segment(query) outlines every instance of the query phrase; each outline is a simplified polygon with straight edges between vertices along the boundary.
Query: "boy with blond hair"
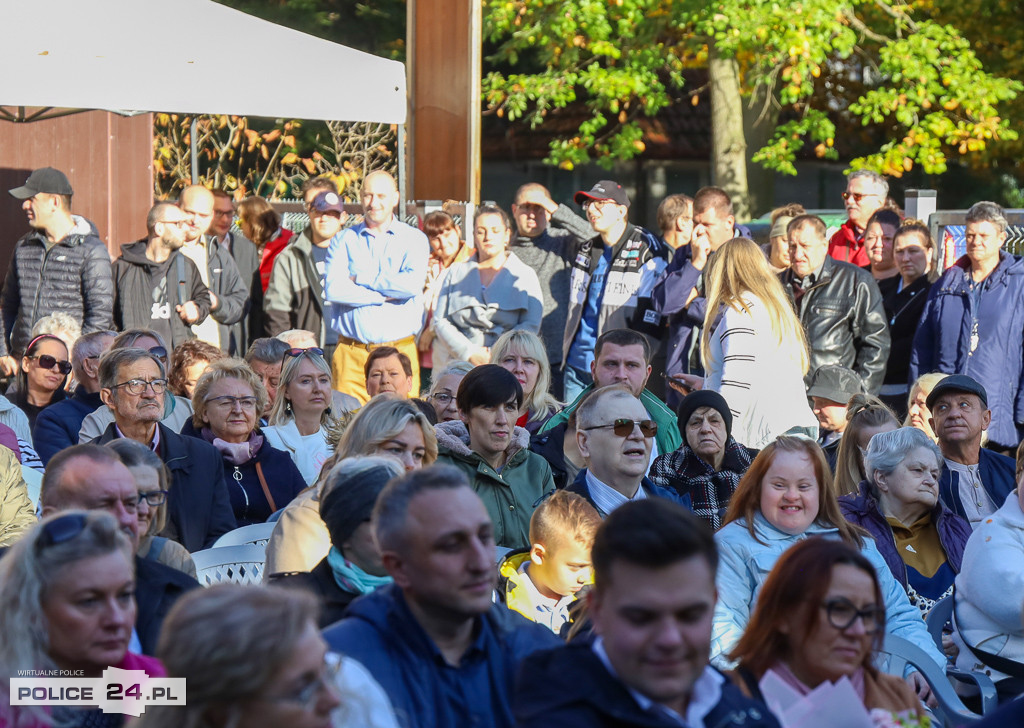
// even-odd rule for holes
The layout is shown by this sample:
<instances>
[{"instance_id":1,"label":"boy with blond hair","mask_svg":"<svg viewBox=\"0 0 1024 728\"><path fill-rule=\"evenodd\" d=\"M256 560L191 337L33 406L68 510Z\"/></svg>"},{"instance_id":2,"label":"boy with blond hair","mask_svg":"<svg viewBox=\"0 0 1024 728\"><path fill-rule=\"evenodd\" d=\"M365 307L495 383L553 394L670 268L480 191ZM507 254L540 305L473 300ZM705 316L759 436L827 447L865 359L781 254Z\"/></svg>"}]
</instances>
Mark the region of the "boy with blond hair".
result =
<instances>
[{"instance_id":1,"label":"boy with blond hair","mask_svg":"<svg viewBox=\"0 0 1024 728\"><path fill-rule=\"evenodd\" d=\"M557 490L534 511L531 518L529 532L530 548L510 552L500 565L501 585L500 591L507 607L559 634L564 626L571 621L569 607L576 600L578 592L591 581L591 546L601 519L596 509L581 496L564 490Z\"/></svg>"}]
</instances>

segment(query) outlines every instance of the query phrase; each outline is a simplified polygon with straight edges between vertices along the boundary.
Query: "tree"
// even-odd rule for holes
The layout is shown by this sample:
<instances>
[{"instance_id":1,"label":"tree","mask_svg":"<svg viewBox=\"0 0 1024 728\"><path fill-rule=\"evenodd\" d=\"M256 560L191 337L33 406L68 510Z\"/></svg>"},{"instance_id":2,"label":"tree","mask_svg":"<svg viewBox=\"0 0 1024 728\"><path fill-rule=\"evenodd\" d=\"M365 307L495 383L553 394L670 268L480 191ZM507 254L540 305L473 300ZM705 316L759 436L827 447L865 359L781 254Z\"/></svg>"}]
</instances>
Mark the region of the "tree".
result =
<instances>
[{"instance_id":1,"label":"tree","mask_svg":"<svg viewBox=\"0 0 1024 728\"><path fill-rule=\"evenodd\" d=\"M682 72L687 67L708 66L712 106L728 109L715 115L715 150L729 150L712 159L713 179L728 189L743 211L748 192L739 160L746 149L745 134L735 116L744 99L763 98L764 106L755 113L776 127L768 143L752 155L754 160L774 170L795 175L794 161L810 142L817 157L836 159L835 119L846 116L877 128L886 141L851 163L897 177L918 165L929 174L943 173L950 157L981 152L994 141L1017 138L1008 119L999 116L999 104L1013 98L1023 88L1019 82L986 74L970 46L953 27L914 14L914 9L900 0L803 0L793 3L758 0L485 0L484 31L494 50L489 59L498 67L483 78L483 94L488 111L537 126L572 102L583 102L591 114L571 137L552 140L547 162L567 167L593 160L606 165L635 156L644 150L639 119L696 96L700 89L685 89ZM851 98L850 88L862 89Z\"/></svg>"}]
</instances>

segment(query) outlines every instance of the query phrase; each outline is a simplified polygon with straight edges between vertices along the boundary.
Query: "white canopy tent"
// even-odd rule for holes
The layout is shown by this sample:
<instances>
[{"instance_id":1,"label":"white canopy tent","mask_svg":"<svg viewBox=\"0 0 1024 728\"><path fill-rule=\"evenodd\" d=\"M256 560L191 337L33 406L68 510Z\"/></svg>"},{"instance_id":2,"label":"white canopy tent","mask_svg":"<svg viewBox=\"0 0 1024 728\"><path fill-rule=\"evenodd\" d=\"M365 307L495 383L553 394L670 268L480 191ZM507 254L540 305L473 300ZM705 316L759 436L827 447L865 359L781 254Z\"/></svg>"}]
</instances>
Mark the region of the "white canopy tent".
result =
<instances>
[{"instance_id":1,"label":"white canopy tent","mask_svg":"<svg viewBox=\"0 0 1024 728\"><path fill-rule=\"evenodd\" d=\"M7 31L0 47L0 67L5 69L0 85L0 105L10 107L57 107L63 109L105 109L122 113L157 111L196 114L223 114L319 120L364 121L404 124L407 112L405 65L273 24L207 0L0 0L0 16Z\"/></svg>"}]
</instances>

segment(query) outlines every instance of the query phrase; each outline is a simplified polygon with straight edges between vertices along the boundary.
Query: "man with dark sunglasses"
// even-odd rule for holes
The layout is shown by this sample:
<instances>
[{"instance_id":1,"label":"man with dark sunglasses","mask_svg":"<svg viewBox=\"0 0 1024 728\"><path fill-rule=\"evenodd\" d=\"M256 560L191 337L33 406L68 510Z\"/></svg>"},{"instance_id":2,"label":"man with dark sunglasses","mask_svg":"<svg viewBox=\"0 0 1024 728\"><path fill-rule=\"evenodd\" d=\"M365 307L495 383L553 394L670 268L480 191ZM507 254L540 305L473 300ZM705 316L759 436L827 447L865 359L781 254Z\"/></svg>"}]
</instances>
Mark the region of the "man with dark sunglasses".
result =
<instances>
[{"instance_id":1,"label":"man with dark sunglasses","mask_svg":"<svg viewBox=\"0 0 1024 728\"><path fill-rule=\"evenodd\" d=\"M658 424L649 418L644 406L625 385L617 384L595 390L581 403L576 413L576 440L586 466L567 489L584 497L605 517L624 503L651 497L660 497L689 506L675 492L657 486L645 476L650 463L653 439L658 431Z\"/></svg>"},{"instance_id":2,"label":"man with dark sunglasses","mask_svg":"<svg viewBox=\"0 0 1024 728\"><path fill-rule=\"evenodd\" d=\"M51 459L42 483L40 501L43 516L70 510L91 510L108 512L114 517L137 551L140 539L138 513L139 493L131 473L110 449L91 444L67 447ZM133 642L137 641L142 652L150 655L154 653L163 619L181 594L200 585L187 574L153 560L135 556L137 614Z\"/></svg>"},{"instance_id":3,"label":"man with dark sunglasses","mask_svg":"<svg viewBox=\"0 0 1024 728\"><path fill-rule=\"evenodd\" d=\"M883 207L888 194L888 182L879 173L863 169L852 172L848 178L847 189L842 195L849 219L834 233L829 242L828 254L837 260L865 268L869 263L864 238L867 224L873 214Z\"/></svg>"}]
</instances>

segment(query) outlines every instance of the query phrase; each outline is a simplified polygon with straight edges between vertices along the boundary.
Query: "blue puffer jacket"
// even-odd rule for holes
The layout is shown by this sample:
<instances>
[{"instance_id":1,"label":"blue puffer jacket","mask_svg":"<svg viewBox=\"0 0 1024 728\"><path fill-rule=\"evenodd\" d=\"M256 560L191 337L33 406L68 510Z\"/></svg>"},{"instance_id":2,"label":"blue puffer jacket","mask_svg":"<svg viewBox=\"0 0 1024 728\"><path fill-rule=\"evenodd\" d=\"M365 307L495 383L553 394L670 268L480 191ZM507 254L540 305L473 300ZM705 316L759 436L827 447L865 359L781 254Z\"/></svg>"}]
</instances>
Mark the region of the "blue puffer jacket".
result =
<instances>
[{"instance_id":1,"label":"blue puffer jacket","mask_svg":"<svg viewBox=\"0 0 1024 728\"><path fill-rule=\"evenodd\" d=\"M892 529L882 512L866 481L861 481L858 495L846 495L839 498L840 507L846 520L866 530L874 537L876 545L893 575L906 590L908 581L906 566L899 554ZM954 513L939 501L932 511L931 515L948 562L955 573L959 573L965 546L972 532L970 524L963 518Z\"/></svg>"},{"instance_id":2,"label":"blue puffer jacket","mask_svg":"<svg viewBox=\"0 0 1024 728\"><path fill-rule=\"evenodd\" d=\"M720 560L716 580L719 596L715 609L712 640L712 662L719 667L731 666L726 656L735 646L747 625L761 587L782 553L798 541L813 536L840 538L835 527L814 523L802 534L795 536L775 528L759 511L755 517L754 528L757 539L750 534L745 519L740 519L727 524L715 534ZM926 629L919 610L911 605L905 591L893 577L873 540L868 537L861 552L875 566L885 603L887 631L913 643L930 654L938 665L945 666L945 656L938 650Z\"/></svg>"},{"instance_id":3,"label":"blue puffer jacket","mask_svg":"<svg viewBox=\"0 0 1024 728\"><path fill-rule=\"evenodd\" d=\"M608 671L588 643L574 644L536 653L525 660L517 679L514 707L518 728L546 728L553 726L564 728L678 728L682 724L670 718L665 712L642 709L623 683ZM706 728L776 728L779 724L763 703L747 697L728 679L722 678L721 698L700 723Z\"/></svg>"},{"instance_id":4,"label":"blue puffer jacket","mask_svg":"<svg viewBox=\"0 0 1024 728\"><path fill-rule=\"evenodd\" d=\"M1016 447L1024 434L1024 353L1021 348L1024 337L1024 259L1001 252L999 265L984 282L977 311L969 289L971 282L969 261L965 256L952 265L931 289L915 338L909 373L911 384L920 374L935 371L970 375L985 387L992 418L988 433L990 440L1008 449ZM973 352L971 344L974 334L978 341Z\"/></svg>"},{"instance_id":5,"label":"blue puffer jacket","mask_svg":"<svg viewBox=\"0 0 1024 728\"><path fill-rule=\"evenodd\" d=\"M478 618L474 642L458 666L448 665L436 646L414 617L400 588L390 584L356 600L349 607L347 617L324 631L324 637L332 649L355 659L365 666L388 695L402 728L441 728L482 725L504 728L512 728L511 692L515 675L521 660L534 651L557 646L560 642L549 629L529 621L499 604Z\"/></svg>"}]
</instances>

